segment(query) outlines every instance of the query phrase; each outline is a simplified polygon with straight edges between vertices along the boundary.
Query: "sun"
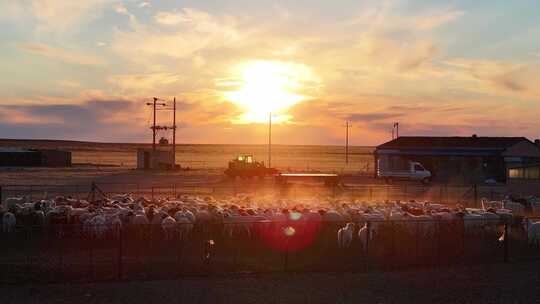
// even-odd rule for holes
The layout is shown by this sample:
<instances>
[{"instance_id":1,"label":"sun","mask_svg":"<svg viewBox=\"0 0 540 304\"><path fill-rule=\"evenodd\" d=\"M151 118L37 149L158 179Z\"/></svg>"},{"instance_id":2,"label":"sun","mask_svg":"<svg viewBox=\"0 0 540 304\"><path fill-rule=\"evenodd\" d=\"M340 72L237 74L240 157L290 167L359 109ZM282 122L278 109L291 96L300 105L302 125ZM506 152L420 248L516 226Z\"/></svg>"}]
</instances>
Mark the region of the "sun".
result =
<instances>
[{"instance_id":1,"label":"sun","mask_svg":"<svg viewBox=\"0 0 540 304\"><path fill-rule=\"evenodd\" d=\"M235 75L231 81L221 83L222 86L232 87L232 90L226 91L223 94L226 100L234 103L242 109L243 113L236 122L243 123L258 122L262 123L267 121L271 112L273 121L277 123L289 120L291 116L285 113L290 107L305 100L309 97L303 93L306 88L306 81L312 78L312 73L306 66L292 63L288 63L277 61L252 61L236 66L233 70Z\"/></svg>"}]
</instances>

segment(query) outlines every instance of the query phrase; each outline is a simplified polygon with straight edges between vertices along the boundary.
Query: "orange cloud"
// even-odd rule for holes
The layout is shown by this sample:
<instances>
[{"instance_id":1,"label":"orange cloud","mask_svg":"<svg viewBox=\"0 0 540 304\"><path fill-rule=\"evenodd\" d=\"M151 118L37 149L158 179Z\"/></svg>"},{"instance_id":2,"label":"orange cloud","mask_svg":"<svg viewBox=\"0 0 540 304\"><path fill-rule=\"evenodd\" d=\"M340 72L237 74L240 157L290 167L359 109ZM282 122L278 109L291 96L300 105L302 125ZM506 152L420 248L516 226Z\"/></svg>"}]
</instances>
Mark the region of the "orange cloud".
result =
<instances>
[{"instance_id":1,"label":"orange cloud","mask_svg":"<svg viewBox=\"0 0 540 304\"><path fill-rule=\"evenodd\" d=\"M107 62L100 58L79 53L70 51L64 49L56 48L44 44L34 43L25 43L17 45L19 49L35 54L63 61L67 63L73 64L84 65L103 65Z\"/></svg>"}]
</instances>

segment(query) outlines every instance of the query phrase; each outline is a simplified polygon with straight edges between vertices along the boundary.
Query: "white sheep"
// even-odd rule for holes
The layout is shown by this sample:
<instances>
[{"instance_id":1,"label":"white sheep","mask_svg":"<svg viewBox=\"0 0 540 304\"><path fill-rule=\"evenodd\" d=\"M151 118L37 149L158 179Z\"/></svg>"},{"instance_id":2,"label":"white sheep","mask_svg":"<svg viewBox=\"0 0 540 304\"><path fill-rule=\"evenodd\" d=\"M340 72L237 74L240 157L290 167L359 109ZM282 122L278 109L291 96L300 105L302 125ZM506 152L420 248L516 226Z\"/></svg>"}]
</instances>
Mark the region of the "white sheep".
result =
<instances>
[{"instance_id":1,"label":"white sheep","mask_svg":"<svg viewBox=\"0 0 540 304\"><path fill-rule=\"evenodd\" d=\"M107 230L111 232L112 236L112 237L117 239L120 237L122 229L122 222L117 214L113 216L110 216L106 218L106 222Z\"/></svg>"},{"instance_id":2,"label":"white sheep","mask_svg":"<svg viewBox=\"0 0 540 304\"><path fill-rule=\"evenodd\" d=\"M176 221L173 217L169 216L167 216L162 220L161 225L163 231L165 235L165 239L168 240L173 240L177 222Z\"/></svg>"},{"instance_id":3,"label":"white sheep","mask_svg":"<svg viewBox=\"0 0 540 304\"><path fill-rule=\"evenodd\" d=\"M142 214L138 213L140 214L135 214L134 218L133 216L132 224L134 225L141 226L148 225L149 223L148 219L145 214Z\"/></svg>"},{"instance_id":4,"label":"white sheep","mask_svg":"<svg viewBox=\"0 0 540 304\"><path fill-rule=\"evenodd\" d=\"M2 231L5 233L9 233L14 232L16 223L16 218L14 214L10 212L5 212L2 219Z\"/></svg>"},{"instance_id":5,"label":"white sheep","mask_svg":"<svg viewBox=\"0 0 540 304\"><path fill-rule=\"evenodd\" d=\"M363 249L366 250L367 248L368 236L370 242L373 238L373 230L369 231L369 236L368 233L368 224L366 223L359 229L358 236L359 239Z\"/></svg>"},{"instance_id":6,"label":"white sheep","mask_svg":"<svg viewBox=\"0 0 540 304\"><path fill-rule=\"evenodd\" d=\"M16 206L17 205L22 205L25 203L29 202L29 198L28 196L26 197L12 197L6 198L3 204L6 210L10 210Z\"/></svg>"},{"instance_id":7,"label":"white sheep","mask_svg":"<svg viewBox=\"0 0 540 304\"><path fill-rule=\"evenodd\" d=\"M194 225L187 216L178 216L177 218L175 214L177 224L178 226L178 231L181 242L182 241L188 240L190 238Z\"/></svg>"},{"instance_id":8,"label":"white sheep","mask_svg":"<svg viewBox=\"0 0 540 304\"><path fill-rule=\"evenodd\" d=\"M528 218L526 224L527 222L526 229L527 227L528 244L531 245L536 246L540 246L540 222L534 222L532 219Z\"/></svg>"},{"instance_id":9,"label":"white sheep","mask_svg":"<svg viewBox=\"0 0 540 304\"><path fill-rule=\"evenodd\" d=\"M524 215L525 211L525 209L524 205L521 204L516 202L510 201L504 201L504 208L507 209L511 210L513 214L518 215Z\"/></svg>"},{"instance_id":10,"label":"white sheep","mask_svg":"<svg viewBox=\"0 0 540 304\"><path fill-rule=\"evenodd\" d=\"M428 215L420 215L416 216L409 213L405 213L404 218L410 221L407 225L408 230L412 233L417 233L421 237L427 238L431 238L435 236L436 230L437 228L436 223L432 217Z\"/></svg>"},{"instance_id":11,"label":"white sheep","mask_svg":"<svg viewBox=\"0 0 540 304\"><path fill-rule=\"evenodd\" d=\"M338 230L337 237L338 235L338 244L339 248L347 248L351 246L353 238L354 229L355 227L354 223L347 223L346 226Z\"/></svg>"}]
</instances>

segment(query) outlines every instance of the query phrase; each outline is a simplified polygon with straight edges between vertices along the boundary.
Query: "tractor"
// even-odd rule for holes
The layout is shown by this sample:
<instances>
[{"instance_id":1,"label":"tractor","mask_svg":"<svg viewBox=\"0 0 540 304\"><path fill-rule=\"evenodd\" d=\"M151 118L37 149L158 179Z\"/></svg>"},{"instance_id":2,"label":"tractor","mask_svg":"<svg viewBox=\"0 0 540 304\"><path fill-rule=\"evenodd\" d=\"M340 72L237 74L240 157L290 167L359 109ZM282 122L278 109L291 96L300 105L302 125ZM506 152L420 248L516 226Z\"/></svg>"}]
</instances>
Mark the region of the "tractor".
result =
<instances>
[{"instance_id":1,"label":"tractor","mask_svg":"<svg viewBox=\"0 0 540 304\"><path fill-rule=\"evenodd\" d=\"M254 160L252 155L240 155L228 163L228 167L225 171L226 176L233 179L237 177L241 178L246 179L257 177L262 178L269 176L275 175L279 173L275 168L267 168L263 162L258 162Z\"/></svg>"}]
</instances>

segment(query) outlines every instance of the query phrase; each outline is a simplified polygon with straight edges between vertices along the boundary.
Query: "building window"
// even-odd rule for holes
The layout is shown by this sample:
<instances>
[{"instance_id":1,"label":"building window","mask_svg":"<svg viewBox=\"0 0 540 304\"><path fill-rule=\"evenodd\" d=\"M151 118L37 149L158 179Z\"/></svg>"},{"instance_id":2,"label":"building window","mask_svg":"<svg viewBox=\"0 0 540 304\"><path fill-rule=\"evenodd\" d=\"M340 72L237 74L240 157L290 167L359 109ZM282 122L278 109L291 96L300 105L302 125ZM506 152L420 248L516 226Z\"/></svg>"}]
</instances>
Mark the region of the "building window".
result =
<instances>
[{"instance_id":1,"label":"building window","mask_svg":"<svg viewBox=\"0 0 540 304\"><path fill-rule=\"evenodd\" d=\"M540 175L539 173L540 167L528 167L530 168L526 168L525 171L526 172L525 177L528 179L540 179Z\"/></svg>"},{"instance_id":2,"label":"building window","mask_svg":"<svg viewBox=\"0 0 540 304\"><path fill-rule=\"evenodd\" d=\"M519 168L514 168L516 169L509 169L509 177L514 179L523 178L523 169Z\"/></svg>"},{"instance_id":3,"label":"building window","mask_svg":"<svg viewBox=\"0 0 540 304\"><path fill-rule=\"evenodd\" d=\"M508 173L509 177L509 178L516 179L533 179L537 180L540 179L540 167L530 167L528 168L517 168L509 169Z\"/></svg>"}]
</instances>

